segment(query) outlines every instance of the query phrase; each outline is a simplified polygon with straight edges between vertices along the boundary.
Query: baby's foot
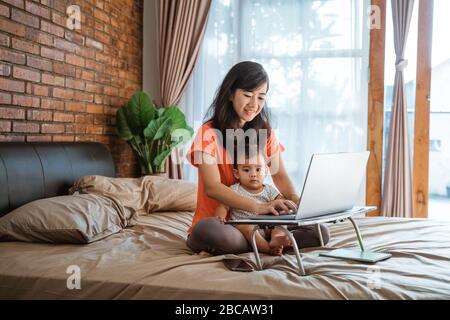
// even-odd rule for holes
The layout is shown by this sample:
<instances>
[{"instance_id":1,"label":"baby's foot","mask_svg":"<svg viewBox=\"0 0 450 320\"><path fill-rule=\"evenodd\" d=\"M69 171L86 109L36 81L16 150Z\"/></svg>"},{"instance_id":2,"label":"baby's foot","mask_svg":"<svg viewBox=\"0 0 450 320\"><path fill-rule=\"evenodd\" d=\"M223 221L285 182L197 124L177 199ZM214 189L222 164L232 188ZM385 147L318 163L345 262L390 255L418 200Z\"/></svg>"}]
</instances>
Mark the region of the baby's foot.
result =
<instances>
[{"instance_id":1,"label":"baby's foot","mask_svg":"<svg viewBox=\"0 0 450 320\"><path fill-rule=\"evenodd\" d=\"M273 256L281 256L283 251L283 246L281 245L279 246L271 247L269 251L269 254Z\"/></svg>"},{"instance_id":2,"label":"baby's foot","mask_svg":"<svg viewBox=\"0 0 450 320\"><path fill-rule=\"evenodd\" d=\"M209 253L205 251L200 251L202 252L194 253L194 255L195 255L203 257L208 257L212 255L210 254Z\"/></svg>"},{"instance_id":3,"label":"baby's foot","mask_svg":"<svg viewBox=\"0 0 450 320\"><path fill-rule=\"evenodd\" d=\"M279 246L283 246L282 247L291 245L291 243L288 236L284 235L282 235L278 236L272 237L269 243L269 245L271 248Z\"/></svg>"}]
</instances>

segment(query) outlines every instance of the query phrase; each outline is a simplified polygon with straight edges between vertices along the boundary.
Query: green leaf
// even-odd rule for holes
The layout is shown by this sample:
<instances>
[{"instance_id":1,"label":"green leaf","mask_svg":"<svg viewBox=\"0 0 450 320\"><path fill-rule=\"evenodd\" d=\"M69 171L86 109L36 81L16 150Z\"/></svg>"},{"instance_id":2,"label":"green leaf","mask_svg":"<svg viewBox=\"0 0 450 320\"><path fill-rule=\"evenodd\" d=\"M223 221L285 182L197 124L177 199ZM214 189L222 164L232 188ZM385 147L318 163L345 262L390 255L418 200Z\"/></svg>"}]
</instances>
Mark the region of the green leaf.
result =
<instances>
[{"instance_id":1,"label":"green leaf","mask_svg":"<svg viewBox=\"0 0 450 320\"><path fill-rule=\"evenodd\" d=\"M165 150L160 153L160 154L156 156L153 162L154 165L158 167L158 168L162 166L162 165L166 159L170 154L172 150L170 148L169 150Z\"/></svg>"},{"instance_id":2,"label":"green leaf","mask_svg":"<svg viewBox=\"0 0 450 320\"><path fill-rule=\"evenodd\" d=\"M153 119L145 129L144 132L144 136L150 139L155 140L159 139L163 137L167 134L169 133L169 131L171 124L171 119L164 117L161 118Z\"/></svg>"},{"instance_id":3,"label":"green leaf","mask_svg":"<svg viewBox=\"0 0 450 320\"><path fill-rule=\"evenodd\" d=\"M173 106L169 108L166 108L165 116L170 118L172 121L171 132L177 129L181 128L185 128L187 125L185 120L185 116L181 110L176 106Z\"/></svg>"},{"instance_id":4,"label":"green leaf","mask_svg":"<svg viewBox=\"0 0 450 320\"><path fill-rule=\"evenodd\" d=\"M131 129L134 135L142 135L143 130L147 127L151 120L155 118L156 111L154 106L150 98L146 93L142 92L136 92L130 100L128 104L127 116L129 117L129 122L131 126Z\"/></svg>"},{"instance_id":5,"label":"green leaf","mask_svg":"<svg viewBox=\"0 0 450 320\"><path fill-rule=\"evenodd\" d=\"M118 135L123 139L127 141L133 139L133 134L131 130L127 121L127 118L125 114L125 109L123 108L119 108L116 114L117 120L117 127Z\"/></svg>"}]
</instances>

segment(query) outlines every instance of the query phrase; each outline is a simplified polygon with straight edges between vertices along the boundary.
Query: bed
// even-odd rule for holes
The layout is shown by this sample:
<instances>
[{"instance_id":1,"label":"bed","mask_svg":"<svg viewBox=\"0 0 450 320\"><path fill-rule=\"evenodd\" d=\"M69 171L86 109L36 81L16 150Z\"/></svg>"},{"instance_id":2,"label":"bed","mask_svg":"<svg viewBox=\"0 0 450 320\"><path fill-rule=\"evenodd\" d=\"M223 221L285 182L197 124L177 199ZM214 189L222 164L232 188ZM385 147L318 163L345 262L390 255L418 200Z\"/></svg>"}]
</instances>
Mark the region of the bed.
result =
<instances>
[{"instance_id":1,"label":"bed","mask_svg":"<svg viewBox=\"0 0 450 320\"><path fill-rule=\"evenodd\" d=\"M304 265L308 275L304 277L298 276L294 255L287 254L281 257L262 256L264 271L236 272L228 270L222 262L224 256L205 257L192 255L185 242L193 211L178 210L161 210L135 216L132 224L120 231L103 239L85 245L71 244L34 243L14 241L0 242L0 299L328 299L450 299L450 223L423 219L405 219L374 217L357 219L367 247L372 250L392 253L392 258L373 265L319 256L320 252L336 248L358 248L351 223L330 224L331 239L326 248L301 249ZM51 176L54 189L45 187L48 180L41 178L40 186L44 185L40 192L34 191L18 200L8 200L8 209L3 201L3 212L32 200L62 194L81 175L97 175L114 176L112 160L104 146L95 144L77 145L65 144L51 147L47 145L2 145L0 147L0 165L9 166L12 158L17 158L16 166L25 153L27 159L38 150L45 150L51 159L55 158L54 153L77 153L77 170L61 170L48 165L41 152L34 158L40 162L41 177ZM6 191L9 197L17 184L23 183L17 174L15 181L3 179L13 173L3 174L2 197ZM80 288L69 289L70 266L77 266L80 271ZM253 264L253 254L247 253L238 256ZM64 157L68 162L75 157Z\"/></svg>"}]
</instances>

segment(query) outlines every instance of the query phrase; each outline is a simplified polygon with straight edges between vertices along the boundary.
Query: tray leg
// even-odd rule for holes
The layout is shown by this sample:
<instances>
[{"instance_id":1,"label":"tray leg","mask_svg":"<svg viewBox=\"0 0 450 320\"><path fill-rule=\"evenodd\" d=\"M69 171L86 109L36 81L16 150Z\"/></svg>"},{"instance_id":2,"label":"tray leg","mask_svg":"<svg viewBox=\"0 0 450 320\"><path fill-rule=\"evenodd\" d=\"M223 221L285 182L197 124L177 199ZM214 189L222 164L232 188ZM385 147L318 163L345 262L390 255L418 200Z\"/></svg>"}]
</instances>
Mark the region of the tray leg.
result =
<instances>
[{"instance_id":1,"label":"tray leg","mask_svg":"<svg viewBox=\"0 0 450 320\"><path fill-rule=\"evenodd\" d=\"M258 249L256 243L256 234L260 228L259 225L255 225L255 226L252 233L252 239L251 243L254 253L258 269L261 270L263 270L262 265L259 254Z\"/></svg>"},{"instance_id":2,"label":"tray leg","mask_svg":"<svg viewBox=\"0 0 450 320\"><path fill-rule=\"evenodd\" d=\"M359 229L356 223L352 217L347 218L349 219L353 226L355 230L359 244L361 251L364 251L364 247L362 237Z\"/></svg>"},{"instance_id":3,"label":"tray leg","mask_svg":"<svg viewBox=\"0 0 450 320\"><path fill-rule=\"evenodd\" d=\"M282 229L284 233L288 236L293 246L297 261L299 269L299 273L301 276L305 276L306 274L306 273L303 266L302 261L298 248L296 241L291 232L290 232L285 228L280 226L276 226L276 228L278 228Z\"/></svg>"}]
</instances>

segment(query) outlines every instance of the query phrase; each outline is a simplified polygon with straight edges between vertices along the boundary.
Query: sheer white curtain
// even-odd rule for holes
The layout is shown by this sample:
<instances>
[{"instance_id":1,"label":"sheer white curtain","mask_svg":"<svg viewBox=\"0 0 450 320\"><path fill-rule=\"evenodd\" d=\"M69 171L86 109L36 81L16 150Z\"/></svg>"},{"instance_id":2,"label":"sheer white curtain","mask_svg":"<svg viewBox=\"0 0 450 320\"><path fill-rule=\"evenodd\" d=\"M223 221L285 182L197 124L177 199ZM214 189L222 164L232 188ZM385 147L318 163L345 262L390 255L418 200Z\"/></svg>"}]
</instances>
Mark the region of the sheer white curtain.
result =
<instances>
[{"instance_id":1,"label":"sheer white curtain","mask_svg":"<svg viewBox=\"0 0 450 320\"><path fill-rule=\"evenodd\" d=\"M192 78L180 105L186 114L188 123L197 131L218 87L229 68L239 61L250 60L261 63L269 74L270 86L267 102L272 116L272 125L276 130L281 143L286 147L283 157L290 176L297 186L302 185L312 153L356 151L366 150L368 57L369 49L369 30L366 24L370 2L365 0L272 0L213 0L207 29L197 64ZM185 179L196 181L196 169L185 162L184 169Z\"/></svg>"}]
</instances>

